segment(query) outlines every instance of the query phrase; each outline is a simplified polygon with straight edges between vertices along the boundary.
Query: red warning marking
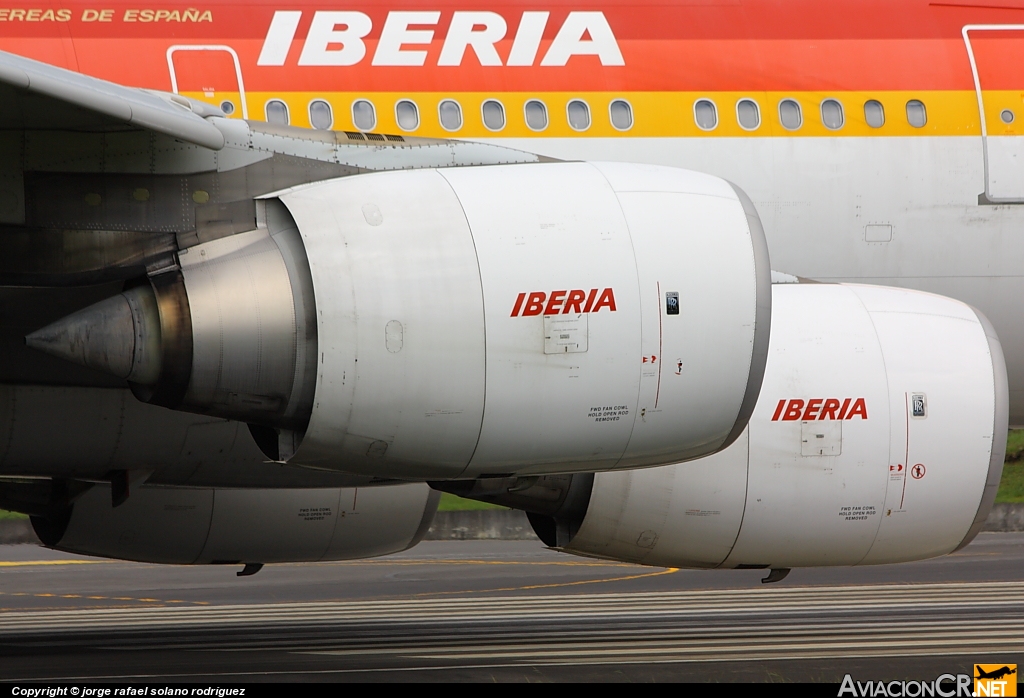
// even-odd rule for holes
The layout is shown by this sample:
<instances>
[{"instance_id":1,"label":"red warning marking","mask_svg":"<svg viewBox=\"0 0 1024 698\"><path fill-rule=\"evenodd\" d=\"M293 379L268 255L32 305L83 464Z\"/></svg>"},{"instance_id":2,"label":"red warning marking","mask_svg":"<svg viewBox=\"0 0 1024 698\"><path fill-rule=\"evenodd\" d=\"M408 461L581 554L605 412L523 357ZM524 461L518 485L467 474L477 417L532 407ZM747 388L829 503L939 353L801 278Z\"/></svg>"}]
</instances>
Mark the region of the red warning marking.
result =
<instances>
[{"instance_id":1,"label":"red warning marking","mask_svg":"<svg viewBox=\"0 0 1024 698\"><path fill-rule=\"evenodd\" d=\"M926 469L924 465L919 463L914 465L911 469L911 474L914 479L922 479L926 473Z\"/></svg>"},{"instance_id":2,"label":"red warning marking","mask_svg":"<svg viewBox=\"0 0 1024 698\"><path fill-rule=\"evenodd\" d=\"M904 466L903 464L898 464L896 465L890 465L890 472L901 473L903 472Z\"/></svg>"}]
</instances>

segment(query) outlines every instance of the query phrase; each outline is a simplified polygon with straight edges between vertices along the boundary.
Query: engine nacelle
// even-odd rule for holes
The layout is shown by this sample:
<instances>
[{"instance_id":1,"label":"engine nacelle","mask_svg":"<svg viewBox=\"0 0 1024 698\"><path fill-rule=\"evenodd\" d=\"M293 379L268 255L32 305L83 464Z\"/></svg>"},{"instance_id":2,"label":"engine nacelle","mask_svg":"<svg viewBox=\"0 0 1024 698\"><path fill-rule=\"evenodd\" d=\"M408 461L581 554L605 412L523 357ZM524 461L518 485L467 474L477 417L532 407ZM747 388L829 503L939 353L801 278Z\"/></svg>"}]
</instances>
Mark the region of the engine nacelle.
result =
<instances>
[{"instance_id":1,"label":"engine nacelle","mask_svg":"<svg viewBox=\"0 0 1024 698\"><path fill-rule=\"evenodd\" d=\"M138 396L168 407L246 421L264 452L277 460L358 474L409 479L588 471L664 464L712 454L733 441L744 429L761 385L770 323L770 273L763 231L749 198L721 179L677 169L623 164L549 163L544 164L390 172L348 177L300 187L261 203L261 228L184 250L179 269L152 276L151 283L70 316L28 337L30 345L127 378Z\"/></svg>"},{"instance_id":2,"label":"engine nacelle","mask_svg":"<svg viewBox=\"0 0 1024 698\"><path fill-rule=\"evenodd\" d=\"M924 293L867 286L820 284L778 284L774 288L771 347L761 395L746 432L726 450L707 458L665 467L564 478L541 478L532 489L550 491L531 504L531 489L520 485L515 493L479 497L527 509L539 534L548 544L579 554L660 566L745 568L875 564L922 559L951 552L973 540L991 508L1001 475L1008 414L1008 392L1001 346L986 318L960 302ZM463 492L472 496L486 487L478 482Z\"/></svg>"},{"instance_id":3,"label":"engine nacelle","mask_svg":"<svg viewBox=\"0 0 1024 698\"><path fill-rule=\"evenodd\" d=\"M422 483L364 488L276 489L234 489L139 487L117 508L112 507L109 485L96 485L76 499L62 517L31 518L37 533L44 544L66 552L146 562L180 564L225 564L322 561L365 558L398 552L416 545L426 533L436 510L439 496Z\"/></svg>"}]
</instances>

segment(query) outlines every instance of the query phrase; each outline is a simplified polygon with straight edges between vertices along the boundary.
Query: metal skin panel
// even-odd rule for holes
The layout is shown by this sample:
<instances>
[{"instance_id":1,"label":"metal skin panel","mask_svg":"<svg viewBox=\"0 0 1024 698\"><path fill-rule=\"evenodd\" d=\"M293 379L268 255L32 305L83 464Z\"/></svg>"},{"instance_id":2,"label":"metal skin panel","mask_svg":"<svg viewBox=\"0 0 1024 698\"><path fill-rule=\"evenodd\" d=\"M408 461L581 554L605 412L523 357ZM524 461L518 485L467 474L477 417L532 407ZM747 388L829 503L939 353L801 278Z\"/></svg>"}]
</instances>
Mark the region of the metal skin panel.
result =
<instances>
[{"instance_id":1,"label":"metal skin panel","mask_svg":"<svg viewBox=\"0 0 1024 698\"><path fill-rule=\"evenodd\" d=\"M208 536L196 563L203 564L220 561L271 562L309 561L321 559L331 541L338 518L342 515L339 505L339 498L342 492L349 494L358 490L345 491L336 489L310 490L242 490L220 489L213 490L214 506Z\"/></svg>"},{"instance_id":2,"label":"metal skin panel","mask_svg":"<svg viewBox=\"0 0 1024 698\"><path fill-rule=\"evenodd\" d=\"M988 475L981 501L970 530L954 551L959 550L968 545L982 529L991 510L999 489L1006 453L1006 437L1008 430L1009 400L1008 380L1005 360L1001 343L992 325L980 311L976 311L985 331L992 357L995 391L993 422L993 445L989 461Z\"/></svg>"},{"instance_id":3,"label":"metal skin panel","mask_svg":"<svg viewBox=\"0 0 1024 698\"><path fill-rule=\"evenodd\" d=\"M618 192L618 198L632 232L640 287L643 347L642 354L655 360L641 364L640 398L628 447L618 467L646 466L703 455L722 446L737 420L737 410L747 390L753 343L755 277L746 218L731 189L715 196L674 193ZM667 292L679 292L679 315L666 314Z\"/></svg>"},{"instance_id":4,"label":"metal skin panel","mask_svg":"<svg viewBox=\"0 0 1024 698\"><path fill-rule=\"evenodd\" d=\"M397 486L343 489L339 499L339 512L330 544L322 559L329 560L356 559L385 555L412 547L422 538L433 518L440 495L423 484Z\"/></svg>"},{"instance_id":5,"label":"metal skin panel","mask_svg":"<svg viewBox=\"0 0 1024 698\"><path fill-rule=\"evenodd\" d=\"M311 420L293 462L379 476L454 478L466 469L479 435L484 396L484 325L479 273L469 228L457 198L443 178L433 171L413 171L350 177L287 192L280 197L297 221L310 262L319 321L320 364ZM392 352L387 347L388 324L396 321L402 324L402 348Z\"/></svg>"},{"instance_id":6,"label":"metal skin panel","mask_svg":"<svg viewBox=\"0 0 1024 698\"><path fill-rule=\"evenodd\" d=\"M7 474L29 473L70 475L78 473L86 475L105 472L110 469L112 460L121 456L124 407L127 401L135 401L127 391L113 390L86 390L37 386L0 386L0 414L5 428L0 434L0 472ZM168 453L178 453L182 436L180 432L169 438L163 433L159 438ZM163 464L174 457L155 454L154 463Z\"/></svg>"},{"instance_id":7,"label":"metal skin panel","mask_svg":"<svg viewBox=\"0 0 1024 698\"><path fill-rule=\"evenodd\" d=\"M732 550L742 520L746 490L748 454L748 436L746 430L734 443L714 455L678 465L630 471L596 473L587 515L566 551L642 564L659 564L666 559L678 567L710 568L719 566Z\"/></svg>"},{"instance_id":8,"label":"metal skin panel","mask_svg":"<svg viewBox=\"0 0 1024 698\"><path fill-rule=\"evenodd\" d=\"M641 356L638 284L629 230L613 190L594 165L571 163L443 171L457 194L471 226L479 260L487 329L487 398L479 444L465 475L556 472L608 469L617 465L629 439L637 406ZM589 313L588 350L584 353L544 354L543 315L511 317L519 293L589 290L612 288L617 309ZM613 422L592 415L616 412Z\"/></svg>"},{"instance_id":9,"label":"metal skin panel","mask_svg":"<svg viewBox=\"0 0 1024 698\"><path fill-rule=\"evenodd\" d=\"M199 556L209 533L214 503L214 491L209 489L141 488L119 507L111 508L110 485L102 484L95 486L76 500L67 529L55 548L75 553L139 561L172 564L193 564Z\"/></svg>"},{"instance_id":10,"label":"metal skin panel","mask_svg":"<svg viewBox=\"0 0 1024 698\"><path fill-rule=\"evenodd\" d=\"M760 272L745 208L729 184L694 172L613 164L562 163L367 175L290 190L280 195L301 230L313 273L321 352L313 417L292 462L378 476L444 478L600 470L618 466L636 429L626 466L653 465L705 455L723 446L740 418L754 368L755 331L768 331L757 315ZM641 378L661 359L662 345L687 366L665 389L666 406L661 407L655 372L638 406ZM569 310L580 317L562 333L585 332L587 338L560 352L559 338L544 337ZM661 320L661 285L683 292L683 314ZM640 285L647 296L649 318L641 326ZM553 298L566 305L570 294L578 294L576 308L552 306ZM640 249L646 262L639 273L634 249ZM624 206L635 216L631 233Z\"/></svg>"},{"instance_id":11,"label":"metal skin panel","mask_svg":"<svg viewBox=\"0 0 1024 698\"><path fill-rule=\"evenodd\" d=\"M985 137L986 195L992 202L1019 202L1024 200L1024 189L1021 185L1021 174L1024 163L1024 136L1001 136L989 135Z\"/></svg>"},{"instance_id":12,"label":"metal skin panel","mask_svg":"<svg viewBox=\"0 0 1024 698\"><path fill-rule=\"evenodd\" d=\"M185 403L211 407L211 413L250 405L258 412L282 412L291 394L294 375L296 322L290 279L278 246L265 230L256 230L213 241L178 253L189 299L193 337L193 357L190 383Z\"/></svg>"},{"instance_id":13,"label":"metal skin panel","mask_svg":"<svg viewBox=\"0 0 1024 698\"><path fill-rule=\"evenodd\" d=\"M763 388L745 437L713 457L627 473L596 473L587 515L565 551L661 566L721 567L752 566L787 567L874 564L914 560L950 553L976 530L975 522L986 515L992 500L982 498L999 473L992 466L993 441L1005 442L1006 385L1000 352L992 348L985 324L970 306L930 294L878 287L791 283L773 285L773 328ZM785 419L778 401L864 397L867 419L821 420ZM800 436L828 430L807 427L842 424L838 455L808 455ZM926 417L907 417L907 404L915 392L926 396ZM908 463L908 422L910 463L925 465L921 478L900 476L899 465ZM902 498L902 509L889 509L897 494Z\"/></svg>"},{"instance_id":14,"label":"metal skin panel","mask_svg":"<svg viewBox=\"0 0 1024 698\"><path fill-rule=\"evenodd\" d=\"M436 509L438 496L422 483L374 488L264 489L194 489L144 486L133 490L127 501L112 509L109 485L97 485L76 500L66 531L53 548L70 552L135 561L180 564L303 562L362 558L399 552L417 544Z\"/></svg>"},{"instance_id":15,"label":"metal skin panel","mask_svg":"<svg viewBox=\"0 0 1024 698\"><path fill-rule=\"evenodd\" d=\"M473 229L484 289L488 344L487 400L481 441L466 475L563 472L665 463L706 454L722 446L737 419L750 368L756 291L751 238L742 206L728 183L684 170L619 164L566 163L490 169L477 173L453 170L443 172L457 193ZM544 314L513 313L519 294L593 288L614 291L615 311L605 308L588 313L586 352L544 354ZM693 369L671 387L661 375L666 404L661 405L658 382L665 349ZM685 313L660 320L663 291L680 290Z\"/></svg>"},{"instance_id":16,"label":"metal skin panel","mask_svg":"<svg viewBox=\"0 0 1024 698\"><path fill-rule=\"evenodd\" d=\"M886 376L886 360L870 318L856 294L842 285L777 284L773 286L773 324L767 369L761 395L750 424L751 460L743 523L734 550L723 565L762 564L785 567L856 564L864 558L875 538L885 496L890 454L890 412ZM841 455L803 456L801 419L772 421L779 399L864 399L868 418L843 419Z\"/></svg>"},{"instance_id":17,"label":"metal skin panel","mask_svg":"<svg viewBox=\"0 0 1024 698\"><path fill-rule=\"evenodd\" d=\"M246 424L171 410L139 402L127 390L92 388L0 385L0 474L13 477L48 477L102 480L115 470L151 472L146 484L202 487L313 488L364 486L370 478L331 471L286 467L269 461L256 446Z\"/></svg>"},{"instance_id":18,"label":"metal skin panel","mask_svg":"<svg viewBox=\"0 0 1024 698\"><path fill-rule=\"evenodd\" d=\"M863 561L865 565L931 557L955 550L972 524L982 499L995 438L1005 445L1005 434L993 434L996 389L992 364L1001 357L992 356L984 328L972 308L929 294L911 291L884 290L866 286L850 286L866 307L884 350L891 414L890 463L906 463L905 469L888 477L885 503L875 543ZM914 417L912 401L915 394L926 396L925 417ZM949 439L947 434L959 434L959 439Z\"/></svg>"}]
</instances>

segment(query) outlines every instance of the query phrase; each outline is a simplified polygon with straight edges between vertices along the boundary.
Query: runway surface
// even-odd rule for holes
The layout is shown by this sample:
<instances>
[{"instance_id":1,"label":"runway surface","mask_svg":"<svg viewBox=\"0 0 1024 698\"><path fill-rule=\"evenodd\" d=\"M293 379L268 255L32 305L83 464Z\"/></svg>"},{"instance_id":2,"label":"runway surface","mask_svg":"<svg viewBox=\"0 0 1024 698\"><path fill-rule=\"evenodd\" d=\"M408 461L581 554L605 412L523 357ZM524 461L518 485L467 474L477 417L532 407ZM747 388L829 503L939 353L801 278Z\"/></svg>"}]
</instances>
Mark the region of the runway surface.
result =
<instances>
[{"instance_id":1,"label":"runway surface","mask_svg":"<svg viewBox=\"0 0 1024 698\"><path fill-rule=\"evenodd\" d=\"M690 571L639 567L571 557L544 549L540 543L489 541L426 542L402 555L366 561L268 566L254 577L237 578L234 567L171 567L96 560L57 553L32 546L0 546L0 678L11 681L102 680L139 682L198 681L225 685L260 680L393 681L456 680L658 680L840 681L847 672L858 680L930 680L942 673L970 673L974 662L1024 664L1024 533L989 533L955 555L924 562L880 567L795 570L780 584L760 585L764 571Z\"/></svg>"}]
</instances>

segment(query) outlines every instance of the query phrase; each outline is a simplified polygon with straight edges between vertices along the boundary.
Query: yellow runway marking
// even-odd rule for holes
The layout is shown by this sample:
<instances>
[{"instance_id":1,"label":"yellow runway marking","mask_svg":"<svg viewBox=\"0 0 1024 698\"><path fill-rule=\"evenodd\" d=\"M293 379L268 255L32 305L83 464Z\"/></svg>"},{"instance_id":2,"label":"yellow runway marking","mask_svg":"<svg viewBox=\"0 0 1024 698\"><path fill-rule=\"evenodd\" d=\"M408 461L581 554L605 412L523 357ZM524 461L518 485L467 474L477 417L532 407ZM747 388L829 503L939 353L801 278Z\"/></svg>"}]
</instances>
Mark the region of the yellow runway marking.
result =
<instances>
[{"instance_id":1,"label":"yellow runway marking","mask_svg":"<svg viewBox=\"0 0 1024 698\"><path fill-rule=\"evenodd\" d=\"M678 572L679 568L669 568L661 570L631 575L616 577L597 579L578 580L576 581L489 589L427 592L408 595L412 597L434 596L458 594L472 594L517 591L575 586L589 584L616 582L659 576Z\"/></svg>"},{"instance_id":2,"label":"yellow runway marking","mask_svg":"<svg viewBox=\"0 0 1024 698\"><path fill-rule=\"evenodd\" d=\"M346 566L401 565L483 565L506 566L553 566L576 567L637 567L633 564L613 562L557 561L515 561L493 560L463 559L411 560L380 560L346 561L338 561L318 563L297 563L301 565L342 565Z\"/></svg>"},{"instance_id":3,"label":"yellow runway marking","mask_svg":"<svg viewBox=\"0 0 1024 698\"><path fill-rule=\"evenodd\" d=\"M0 567L44 566L55 565L72 565L95 564L108 564L118 562L114 560L86 560L68 559L66 560L42 560L20 561L0 561Z\"/></svg>"},{"instance_id":4,"label":"yellow runway marking","mask_svg":"<svg viewBox=\"0 0 1024 698\"><path fill-rule=\"evenodd\" d=\"M178 600L180 599L167 600L145 597L140 598L123 596L115 597L96 595L67 594L19 592L0 592L0 597L5 596L29 597L55 599L85 599L99 601L123 601L148 604L146 605L159 604L165 605L174 604L189 604L203 606L209 605L210 602ZM119 605L104 605L99 608L107 609L112 608L127 608L127 606ZM0 611L27 610L24 608L0 608ZM30 610L36 611L47 610L41 607L35 607ZM67 610L56 607L55 610ZM87 608L98 608L95 605Z\"/></svg>"},{"instance_id":5,"label":"yellow runway marking","mask_svg":"<svg viewBox=\"0 0 1024 698\"><path fill-rule=\"evenodd\" d=\"M30 611L34 613L41 613L54 612L58 613L68 611L97 611L136 610L139 606L130 606L127 604L105 604L101 606L75 606L73 609L66 606L33 606L29 609L24 606L8 606L0 607L0 613L16 613L20 611ZM149 606L146 608L167 608L167 606Z\"/></svg>"},{"instance_id":6,"label":"yellow runway marking","mask_svg":"<svg viewBox=\"0 0 1024 698\"><path fill-rule=\"evenodd\" d=\"M327 565L360 566L383 565L411 566L454 565L532 567L559 567L588 569L597 568L636 568L636 565L609 561L522 561L463 559L426 559L422 560L374 560L317 562L309 563L293 563L287 566L322 566ZM425 592L411 595L415 597L425 597L464 594L482 594L556 588L626 581L669 574L677 572L677 567L629 575L520 586L484 589ZM37 597L82 598L100 601L130 601L149 604L181 604L210 605L206 602L144 598L42 594L0 592L0 596L33 596ZM0 562L0 566L18 566L68 564L90 564L120 562L112 560L57 560L43 561ZM373 597L374 600L385 600L393 597L386 595L381 597Z\"/></svg>"}]
</instances>

